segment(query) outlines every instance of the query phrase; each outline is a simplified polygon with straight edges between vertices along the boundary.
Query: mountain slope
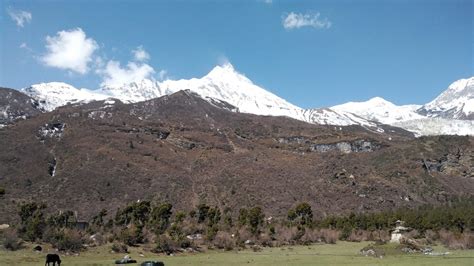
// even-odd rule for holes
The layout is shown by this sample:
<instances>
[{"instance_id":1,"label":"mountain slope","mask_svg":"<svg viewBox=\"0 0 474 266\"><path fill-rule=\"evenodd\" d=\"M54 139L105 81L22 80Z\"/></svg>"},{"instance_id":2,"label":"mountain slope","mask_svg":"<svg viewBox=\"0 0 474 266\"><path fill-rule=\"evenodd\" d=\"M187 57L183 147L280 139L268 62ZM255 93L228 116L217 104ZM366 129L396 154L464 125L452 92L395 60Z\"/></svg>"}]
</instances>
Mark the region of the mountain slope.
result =
<instances>
[{"instance_id":1,"label":"mountain slope","mask_svg":"<svg viewBox=\"0 0 474 266\"><path fill-rule=\"evenodd\" d=\"M5 88L0 88L0 128L6 125L14 122L20 119L26 119L42 112L38 107L38 102L24 94L16 90Z\"/></svg>"},{"instance_id":2,"label":"mountain slope","mask_svg":"<svg viewBox=\"0 0 474 266\"><path fill-rule=\"evenodd\" d=\"M422 106L417 112L421 114L430 117L437 117L449 119L457 119L474 120L474 77L459 80L453 83L442 93L432 101Z\"/></svg>"},{"instance_id":3,"label":"mountain slope","mask_svg":"<svg viewBox=\"0 0 474 266\"><path fill-rule=\"evenodd\" d=\"M230 208L235 218L240 208L250 206L262 206L268 216L286 217L289 208L300 202L308 202L317 216L357 211L368 212L405 206L411 207L427 203L437 204L474 191L470 160L474 143L472 138L459 136L415 138L409 135L371 132L358 126L340 127L314 125L286 117L264 116L233 112L217 107L188 90L142 102L127 104L116 101L97 101L80 105L70 105L20 121L15 126L0 129L0 186L6 189L0 201L0 223L10 223L19 202L42 199L49 207L48 211L68 210L77 211L79 219L87 220L104 208L112 213L119 207L138 200L152 200L158 202L170 202L174 209L188 211L201 203L217 206L221 209ZM423 166L427 164L433 165L429 173Z\"/></svg>"}]
</instances>

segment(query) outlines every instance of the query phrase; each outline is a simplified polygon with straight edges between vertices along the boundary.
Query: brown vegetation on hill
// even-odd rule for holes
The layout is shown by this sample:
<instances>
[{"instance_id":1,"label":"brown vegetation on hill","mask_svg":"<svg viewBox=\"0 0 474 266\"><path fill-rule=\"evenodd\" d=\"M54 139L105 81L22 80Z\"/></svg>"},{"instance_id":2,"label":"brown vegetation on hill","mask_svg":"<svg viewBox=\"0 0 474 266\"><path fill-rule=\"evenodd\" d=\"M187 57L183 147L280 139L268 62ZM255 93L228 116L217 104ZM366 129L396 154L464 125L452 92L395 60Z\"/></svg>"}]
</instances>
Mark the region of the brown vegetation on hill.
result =
<instances>
[{"instance_id":1,"label":"brown vegetation on hill","mask_svg":"<svg viewBox=\"0 0 474 266\"><path fill-rule=\"evenodd\" d=\"M396 128L387 128L385 133L376 133L358 126L340 127L313 125L285 117L269 117L231 112L220 106L216 106L191 93L183 91L172 95L134 104L104 101L78 106L68 106L21 121L0 130L0 187L5 189L4 195L0 195L0 223L14 221L18 203L27 201L46 202L50 211L71 210L77 212L79 219L88 219L104 208L112 215L118 207L139 199L157 202L169 202L181 210L191 210L201 203L230 208L235 216L241 207L261 206L268 216L286 216L288 210L298 202L309 202L316 217L339 213L376 211L403 206L415 206L426 203L434 204L447 202L453 198L472 195L474 190L474 138L461 136L448 136L413 138L410 133Z\"/></svg>"}]
</instances>

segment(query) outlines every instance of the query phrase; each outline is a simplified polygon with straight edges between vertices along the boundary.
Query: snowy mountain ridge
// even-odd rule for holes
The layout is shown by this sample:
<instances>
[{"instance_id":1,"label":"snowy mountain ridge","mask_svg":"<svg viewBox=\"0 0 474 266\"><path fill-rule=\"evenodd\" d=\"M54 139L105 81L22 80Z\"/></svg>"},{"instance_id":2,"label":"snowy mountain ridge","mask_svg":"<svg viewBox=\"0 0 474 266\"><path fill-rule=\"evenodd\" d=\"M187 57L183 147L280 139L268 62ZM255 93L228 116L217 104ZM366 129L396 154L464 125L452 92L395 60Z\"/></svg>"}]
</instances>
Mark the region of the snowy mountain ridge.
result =
<instances>
[{"instance_id":1,"label":"snowy mountain ridge","mask_svg":"<svg viewBox=\"0 0 474 266\"><path fill-rule=\"evenodd\" d=\"M36 84L21 91L37 100L42 108L46 111L51 111L60 106L68 104L84 103L96 100L103 100L109 98L115 98L127 103L139 102L171 94L183 90L189 90L198 94L213 105L217 101L224 101L238 108L238 112L275 116L286 116L314 124L336 125L340 126L359 125L372 130L383 132L379 124L386 124L400 127L413 132L417 135L448 134L463 134L474 135L473 121L457 119L472 119L474 107L473 91L474 78L456 81L449 88L433 101L425 105L410 105L398 106L379 97L373 98L365 102L350 102L328 108L304 109L299 107L256 85L244 75L236 71L231 64L218 65L202 78L158 81L146 79L139 82L134 82L120 86L103 86L97 90L77 89L70 85L58 82Z\"/></svg>"},{"instance_id":2,"label":"snowy mountain ridge","mask_svg":"<svg viewBox=\"0 0 474 266\"><path fill-rule=\"evenodd\" d=\"M418 112L429 117L454 118L455 119L467 119L471 120L474 119L474 77L466 79L461 79L453 83L442 93L432 101L424 105Z\"/></svg>"},{"instance_id":3,"label":"snowy mountain ridge","mask_svg":"<svg viewBox=\"0 0 474 266\"><path fill-rule=\"evenodd\" d=\"M201 78L158 81L146 79L139 82L134 82L118 86L103 86L97 90L77 89L65 83L56 82L36 84L21 90L26 94L39 101L41 108L47 111L51 111L58 107L68 104L82 103L109 98L115 98L127 103L139 102L171 94L183 90L189 90L198 94L212 104L217 100L226 102L238 108L238 112L250 113L260 115L285 116L312 123L336 125L348 125L359 124L365 126L376 127L376 123L365 121L361 118L352 121L353 114L340 114L334 111L325 109L318 109L309 112L292 104L270 92L256 85L244 75L236 71L231 64L227 63L212 69L208 74Z\"/></svg>"},{"instance_id":4,"label":"snowy mountain ridge","mask_svg":"<svg viewBox=\"0 0 474 266\"><path fill-rule=\"evenodd\" d=\"M421 105L408 105L398 106L382 98L378 97L375 97L365 102L350 102L343 104L334 106L329 109L336 111L342 111L351 112L369 120L376 121L386 124L391 124L402 121L424 118L415 111L421 107Z\"/></svg>"},{"instance_id":5,"label":"snowy mountain ridge","mask_svg":"<svg viewBox=\"0 0 474 266\"><path fill-rule=\"evenodd\" d=\"M61 82L50 82L48 83L42 83L33 85L27 88L22 89L21 91L32 98L38 101L40 109L47 111L52 111L58 107L63 106L69 104L86 103L95 100L102 100L109 97L91 90L85 89L78 89L68 84Z\"/></svg>"}]
</instances>

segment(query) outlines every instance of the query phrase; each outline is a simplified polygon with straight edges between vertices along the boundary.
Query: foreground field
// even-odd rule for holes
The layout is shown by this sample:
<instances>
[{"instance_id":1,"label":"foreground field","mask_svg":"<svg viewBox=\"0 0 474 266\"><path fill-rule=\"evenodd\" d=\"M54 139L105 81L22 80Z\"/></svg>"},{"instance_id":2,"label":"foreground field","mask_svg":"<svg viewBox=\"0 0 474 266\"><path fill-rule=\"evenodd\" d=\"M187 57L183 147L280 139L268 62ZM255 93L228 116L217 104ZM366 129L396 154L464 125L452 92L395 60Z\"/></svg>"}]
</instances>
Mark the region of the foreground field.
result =
<instances>
[{"instance_id":1,"label":"foreground field","mask_svg":"<svg viewBox=\"0 0 474 266\"><path fill-rule=\"evenodd\" d=\"M159 260L165 262L165 266L180 265L269 265L273 266L284 265L428 265L433 266L440 265L473 265L474 257L474 250L462 251L450 251L450 255L442 256L412 255L388 255L383 258L375 258L359 255L359 250L369 243L340 242L335 245L318 245L275 248L266 248L259 252L254 252L250 250L225 252L211 251L205 253L170 256L158 255L143 251L143 257L139 256L140 249L130 249L130 255L139 262L147 260ZM89 250L76 256L61 256L63 266L76 265L88 265L92 266L113 265L113 261L124 255L110 254L108 246ZM0 265L43 265L46 252L36 253L29 248L14 252L0 250ZM441 247L435 247L435 251L440 252L447 251Z\"/></svg>"}]
</instances>

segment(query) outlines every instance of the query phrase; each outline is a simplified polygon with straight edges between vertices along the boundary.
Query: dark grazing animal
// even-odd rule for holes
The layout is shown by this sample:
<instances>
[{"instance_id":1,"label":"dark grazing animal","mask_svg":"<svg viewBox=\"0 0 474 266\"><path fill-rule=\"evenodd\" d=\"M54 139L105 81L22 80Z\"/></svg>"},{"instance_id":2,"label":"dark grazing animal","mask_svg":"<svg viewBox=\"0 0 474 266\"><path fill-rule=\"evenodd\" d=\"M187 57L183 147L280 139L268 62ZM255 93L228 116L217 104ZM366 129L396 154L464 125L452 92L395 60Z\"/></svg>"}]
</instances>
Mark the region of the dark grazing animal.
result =
<instances>
[{"instance_id":1,"label":"dark grazing animal","mask_svg":"<svg viewBox=\"0 0 474 266\"><path fill-rule=\"evenodd\" d=\"M51 262L53 266L56 266L56 262L58 266L62 265L61 264L61 261L59 255L55 254L47 254L46 259L45 266L50 266L50 264Z\"/></svg>"}]
</instances>

